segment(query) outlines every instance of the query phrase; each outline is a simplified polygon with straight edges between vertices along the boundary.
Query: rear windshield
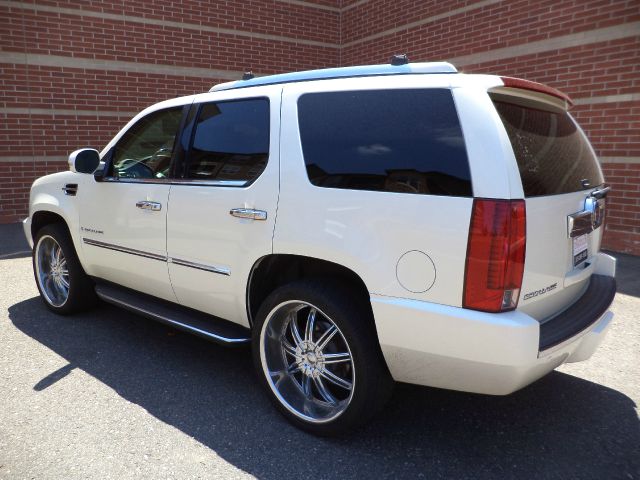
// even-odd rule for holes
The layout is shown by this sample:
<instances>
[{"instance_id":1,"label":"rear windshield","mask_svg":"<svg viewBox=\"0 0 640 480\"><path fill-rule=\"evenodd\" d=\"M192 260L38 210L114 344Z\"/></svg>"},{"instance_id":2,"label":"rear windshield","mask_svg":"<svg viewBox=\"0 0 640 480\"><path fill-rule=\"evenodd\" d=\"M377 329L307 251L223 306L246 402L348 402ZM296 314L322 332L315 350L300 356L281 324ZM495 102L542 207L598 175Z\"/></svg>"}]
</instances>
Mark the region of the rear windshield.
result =
<instances>
[{"instance_id":1,"label":"rear windshield","mask_svg":"<svg viewBox=\"0 0 640 480\"><path fill-rule=\"evenodd\" d=\"M525 197L560 194L580 191L602 184L604 180L597 159L593 153L586 138L569 114L565 112L557 113L499 101L493 101L505 127L514 151L522 181Z\"/></svg>"},{"instance_id":2,"label":"rear windshield","mask_svg":"<svg viewBox=\"0 0 640 480\"><path fill-rule=\"evenodd\" d=\"M450 89L417 89L310 93L302 95L298 101L300 134L307 171L311 183L319 187L433 195L472 196L470 172L463 136Z\"/></svg>"}]
</instances>

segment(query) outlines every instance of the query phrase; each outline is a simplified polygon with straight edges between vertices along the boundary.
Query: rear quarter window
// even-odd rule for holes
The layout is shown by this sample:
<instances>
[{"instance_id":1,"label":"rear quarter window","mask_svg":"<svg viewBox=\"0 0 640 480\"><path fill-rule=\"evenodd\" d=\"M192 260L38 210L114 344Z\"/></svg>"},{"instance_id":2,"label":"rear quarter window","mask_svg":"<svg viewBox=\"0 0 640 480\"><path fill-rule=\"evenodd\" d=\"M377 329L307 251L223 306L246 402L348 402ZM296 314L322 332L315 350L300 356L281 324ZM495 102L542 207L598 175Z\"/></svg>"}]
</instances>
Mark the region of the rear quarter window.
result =
<instances>
[{"instance_id":1,"label":"rear quarter window","mask_svg":"<svg viewBox=\"0 0 640 480\"><path fill-rule=\"evenodd\" d=\"M471 179L465 145L451 92L447 89L415 89L310 93L302 95L298 101L299 124L302 146L308 177L312 184L320 187L420 194L459 196L472 196Z\"/></svg>"},{"instance_id":2,"label":"rear quarter window","mask_svg":"<svg viewBox=\"0 0 640 480\"><path fill-rule=\"evenodd\" d=\"M494 104L504 125L512 146L519 170L525 197L561 194L574 192L598 186L604 182L600 167L586 137L569 114L565 112L555 112L507 102L494 100Z\"/></svg>"}]
</instances>

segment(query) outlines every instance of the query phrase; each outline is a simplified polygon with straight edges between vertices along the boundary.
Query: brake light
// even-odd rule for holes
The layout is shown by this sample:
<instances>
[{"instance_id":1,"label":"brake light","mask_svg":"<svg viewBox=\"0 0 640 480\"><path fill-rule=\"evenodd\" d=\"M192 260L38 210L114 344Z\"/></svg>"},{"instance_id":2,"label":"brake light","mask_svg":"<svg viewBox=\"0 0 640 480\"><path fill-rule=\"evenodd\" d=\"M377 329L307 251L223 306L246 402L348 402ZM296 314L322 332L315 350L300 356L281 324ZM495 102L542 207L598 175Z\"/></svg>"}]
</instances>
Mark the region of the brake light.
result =
<instances>
[{"instance_id":1,"label":"brake light","mask_svg":"<svg viewBox=\"0 0 640 480\"><path fill-rule=\"evenodd\" d=\"M489 312L500 312L516 309L523 277L526 239L526 216L524 200L474 199L469 232L465 273L465 280L462 307Z\"/></svg>"},{"instance_id":2,"label":"brake light","mask_svg":"<svg viewBox=\"0 0 640 480\"><path fill-rule=\"evenodd\" d=\"M553 96L567 102L570 107L574 103L568 95L552 87L540 83L522 79L510 77L500 77L505 87L515 88L533 91Z\"/></svg>"}]
</instances>

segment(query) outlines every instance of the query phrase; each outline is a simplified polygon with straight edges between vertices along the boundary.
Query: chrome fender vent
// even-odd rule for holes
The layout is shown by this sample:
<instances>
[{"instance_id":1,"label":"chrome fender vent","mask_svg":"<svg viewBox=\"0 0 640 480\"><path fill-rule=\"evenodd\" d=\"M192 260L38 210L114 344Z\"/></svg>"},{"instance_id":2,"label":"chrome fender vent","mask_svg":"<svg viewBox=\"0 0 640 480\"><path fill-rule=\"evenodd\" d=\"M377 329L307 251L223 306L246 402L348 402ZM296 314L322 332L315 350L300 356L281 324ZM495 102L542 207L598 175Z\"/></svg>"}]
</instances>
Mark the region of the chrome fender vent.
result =
<instances>
[{"instance_id":1,"label":"chrome fender vent","mask_svg":"<svg viewBox=\"0 0 640 480\"><path fill-rule=\"evenodd\" d=\"M78 186L77 184L66 184L62 189L65 193L67 195L74 196L77 194Z\"/></svg>"}]
</instances>

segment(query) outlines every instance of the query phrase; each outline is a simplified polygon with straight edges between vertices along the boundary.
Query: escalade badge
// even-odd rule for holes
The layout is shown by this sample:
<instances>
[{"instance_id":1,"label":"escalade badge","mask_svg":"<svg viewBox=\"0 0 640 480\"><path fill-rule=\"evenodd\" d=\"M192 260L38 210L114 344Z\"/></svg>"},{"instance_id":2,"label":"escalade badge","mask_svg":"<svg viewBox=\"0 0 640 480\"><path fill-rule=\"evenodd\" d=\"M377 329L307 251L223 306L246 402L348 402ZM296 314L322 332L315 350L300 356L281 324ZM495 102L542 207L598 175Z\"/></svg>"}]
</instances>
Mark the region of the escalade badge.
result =
<instances>
[{"instance_id":1,"label":"escalade badge","mask_svg":"<svg viewBox=\"0 0 640 480\"><path fill-rule=\"evenodd\" d=\"M104 234L104 231L85 227L81 227L81 231L86 232L97 234Z\"/></svg>"},{"instance_id":2,"label":"escalade badge","mask_svg":"<svg viewBox=\"0 0 640 480\"><path fill-rule=\"evenodd\" d=\"M524 295L523 300L527 300L547 293L550 291L554 290L557 286L557 282L553 284L541 289L530 292Z\"/></svg>"}]
</instances>

